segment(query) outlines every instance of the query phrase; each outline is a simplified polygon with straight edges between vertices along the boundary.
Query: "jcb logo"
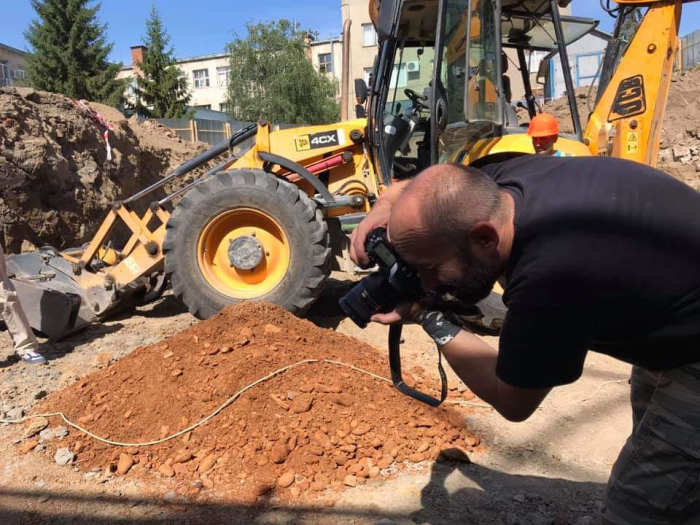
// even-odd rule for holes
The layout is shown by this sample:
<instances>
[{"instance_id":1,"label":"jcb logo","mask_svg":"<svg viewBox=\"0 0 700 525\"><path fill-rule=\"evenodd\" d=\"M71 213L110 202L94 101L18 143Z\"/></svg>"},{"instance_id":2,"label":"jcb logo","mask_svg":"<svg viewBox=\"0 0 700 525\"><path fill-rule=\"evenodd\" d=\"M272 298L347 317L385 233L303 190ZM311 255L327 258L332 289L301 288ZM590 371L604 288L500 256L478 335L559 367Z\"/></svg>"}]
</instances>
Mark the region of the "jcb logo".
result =
<instances>
[{"instance_id":1,"label":"jcb logo","mask_svg":"<svg viewBox=\"0 0 700 525\"><path fill-rule=\"evenodd\" d=\"M344 135L342 130L334 130L325 132L299 136L295 136L295 145L297 151L302 151L319 148L323 148L344 145Z\"/></svg>"},{"instance_id":2,"label":"jcb logo","mask_svg":"<svg viewBox=\"0 0 700 525\"><path fill-rule=\"evenodd\" d=\"M609 122L642 114L646 111L646 103L643 76L639 75L621 81L616 94L608 119Z\"/></svg>"}]
</instances>

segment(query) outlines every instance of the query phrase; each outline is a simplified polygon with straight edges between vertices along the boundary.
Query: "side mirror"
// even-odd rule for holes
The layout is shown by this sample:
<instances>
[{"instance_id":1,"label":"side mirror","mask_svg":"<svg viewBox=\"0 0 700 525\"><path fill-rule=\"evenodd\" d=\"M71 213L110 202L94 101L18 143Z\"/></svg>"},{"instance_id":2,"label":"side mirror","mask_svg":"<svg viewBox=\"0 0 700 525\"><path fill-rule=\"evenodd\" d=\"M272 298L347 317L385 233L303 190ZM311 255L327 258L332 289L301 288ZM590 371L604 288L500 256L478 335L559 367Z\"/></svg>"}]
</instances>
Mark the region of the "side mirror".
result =
<instances>
[{"instance_id":1,"label":"side mirror","mask_svg":"<svg viewBox=\"0 0 700 525\"><path fill-rule=\"evenodd\" d=\"M358 103L355 107L355 112L356 118L360 119L361 118L366 118L366 111L364 106L359 104Z\"/></svg>"},{"instance_id":2,"label":"side mirror","mask_svg":"<svg viewBox=\"0 0 700 525\"><path fill-rule=\"evenodd\" d=\"M363 104L366 102L368 95L368 87L363 78L359 78L354 80L354 84L356 97L358 104Z\"/></svg>"}]
</instances>

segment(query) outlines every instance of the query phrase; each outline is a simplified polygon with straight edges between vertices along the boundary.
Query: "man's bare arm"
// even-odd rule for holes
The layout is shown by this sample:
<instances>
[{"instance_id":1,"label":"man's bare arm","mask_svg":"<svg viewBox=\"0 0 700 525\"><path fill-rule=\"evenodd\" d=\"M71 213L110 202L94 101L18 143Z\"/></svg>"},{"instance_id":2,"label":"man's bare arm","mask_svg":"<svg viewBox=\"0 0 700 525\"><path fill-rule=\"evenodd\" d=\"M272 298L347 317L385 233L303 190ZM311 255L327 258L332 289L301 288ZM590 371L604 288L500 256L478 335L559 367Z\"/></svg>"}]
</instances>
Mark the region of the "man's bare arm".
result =
<instances>
[{"instance_id":1,"label":"man's bare arm","mask_svg":"<svg viewBox=\"0 0 700 525\"><path fill-rule=\"evenodd\" d=\"M441 351L455 372L474 394L495 408L502 416L511 421L517 422L526 420L534 412L552 389L530 389L511 386L498 378L496 374L497 351L478 337L468 331L462 330L453 340L441 347Z\"/></svg>"}]
</instances>

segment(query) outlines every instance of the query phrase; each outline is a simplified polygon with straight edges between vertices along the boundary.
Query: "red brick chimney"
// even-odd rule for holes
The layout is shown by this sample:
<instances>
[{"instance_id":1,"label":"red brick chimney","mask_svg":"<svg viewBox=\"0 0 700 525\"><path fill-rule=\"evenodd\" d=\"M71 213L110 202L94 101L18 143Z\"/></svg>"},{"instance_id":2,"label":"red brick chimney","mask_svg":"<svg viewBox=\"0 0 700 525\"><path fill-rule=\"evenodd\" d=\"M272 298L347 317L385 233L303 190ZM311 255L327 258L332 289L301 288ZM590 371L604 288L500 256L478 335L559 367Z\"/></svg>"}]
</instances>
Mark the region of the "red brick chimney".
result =
<instances>
[{"instance_id":1,"label":"red brick chimney","mask_svg":"<svg viewBox=\"0 0 700 525\"><path fill-rule=\"evenodd\" d=\"M137 67L137 64L143 62L144 58L144 54L148 47L142 45L138 45L130 47L131 51L132 67Z\"/></svg>"}]
</instances>

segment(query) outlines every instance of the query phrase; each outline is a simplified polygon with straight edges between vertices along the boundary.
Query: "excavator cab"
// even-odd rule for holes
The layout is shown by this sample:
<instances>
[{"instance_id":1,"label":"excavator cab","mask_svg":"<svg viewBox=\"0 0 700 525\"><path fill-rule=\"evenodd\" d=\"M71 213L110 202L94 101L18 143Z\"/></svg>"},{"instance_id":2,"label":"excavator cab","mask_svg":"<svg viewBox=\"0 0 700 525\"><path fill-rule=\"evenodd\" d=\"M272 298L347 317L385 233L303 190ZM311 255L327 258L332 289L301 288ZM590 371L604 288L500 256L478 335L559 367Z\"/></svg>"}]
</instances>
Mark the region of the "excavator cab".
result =
<instances>
[{"instance_id":1,"label":"excavator cab","mask_svg":"<svg viewBox=\"0 0 700 525\"><path fill-rule=\"evenodd\" d=\"M526 135L529 120L537 114L538 108L531 81L536 72L530 69L530 59L537 52L556 54L595 29L598 24L596 20L560 15L559 7L569 2L518 0L375 0L373 18L381 42L369 105L370 129L375 135L373 143L385 183L410 176L431 164L450 161L477 165L498 156L534 153L530 139ZM583 136L570 72L563 52L564 73L573 119L574 135L562 139L564 150L577 155L591 154L581 141ZM511 78L519 73L525 95L519 105L527 116L519 120L510 98Z\"/></svg>"}]
</instances>

